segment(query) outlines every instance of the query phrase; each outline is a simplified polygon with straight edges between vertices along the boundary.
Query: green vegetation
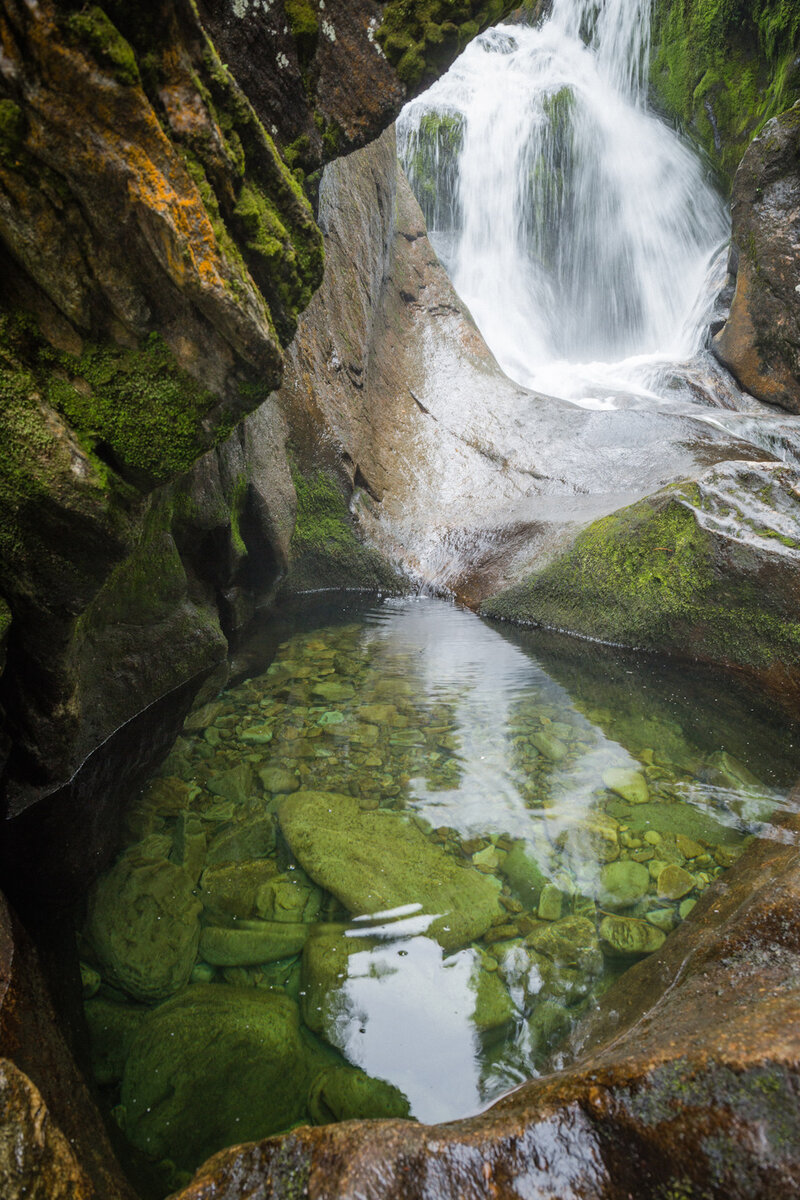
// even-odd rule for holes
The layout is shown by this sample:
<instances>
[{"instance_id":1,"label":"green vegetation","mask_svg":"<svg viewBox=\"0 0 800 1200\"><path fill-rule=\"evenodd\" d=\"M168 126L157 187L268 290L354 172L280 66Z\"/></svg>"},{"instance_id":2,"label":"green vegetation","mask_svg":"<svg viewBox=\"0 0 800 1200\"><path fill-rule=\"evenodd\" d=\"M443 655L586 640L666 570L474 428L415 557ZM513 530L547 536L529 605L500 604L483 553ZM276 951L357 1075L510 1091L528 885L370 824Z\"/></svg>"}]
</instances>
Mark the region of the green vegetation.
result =
<instances>
[{"instance_id":1,"label":"green vegetation","mask_svg":"<svg viewBox=\"0 0 800 1200\"><path fill-rule=\"evenodd\" d=\"M403 82L414 92L423 90L448 67L465 45L482 30L499 21L514 8L521 6L510 0L390 0L385 9L383 22L377 33L378 41Z\"/></svg>"},{"instance_id":2,"label":"green vegetation","mask_svg":"<svg viewBox=\"0 0 800 1200\"><path fill-rule=\"evenodd\" d=\"M111 67L116 79L123 84L135 85L141 82L135 54L133 50L103 10L96 5L72 14L66 20L66 33L74 42L86 45L100 62Z\"/></svg>"},{"instance_id":3,"label":"green vegetation","mask_svg":"<svg viewBox=\"0 0 800 1200\"><path fill-rule=\"evenodd\" d=\"M317 13L310 0L284 0L284 9L290 30L295 40L298 53L298 58L302 66L306 66L313 57L317 43L319 31L319 23Z\"/></svg>"},{"instance_id":4,"label":"green vegetation","mask_svg":"<svg viewBox=\"0 0 800 1200\"><path fill-rule=\"evenodd\" d=\"M402 580L377 551L368 548L358 539L343 490L330 474L321 469L305 474L294 466L292 473L297 499L296 523L290 546L290 569L286 586L289 591L316 590L322 588L370 588L395 592L402 590Z\"/></svg>"},{"instance_id":5,"label":"green vegetation","mask_svg":"<svg viewBox=\"0 0 800 1200\"><path fill-rule=\"evenodd\" d=\"M529 580L498 595L483 606L484 615L565 630L605 641L654 650L682 653L690 646L697 657L759 668L767 667L777 659L800 663L800 625L770 607L770 598L755 578L737 578L727 569L716 567L712 538L699 526L691 506L700 502L695 485L684 485L641 501L595 522L578 537L571 549Z\"/></svg>"},{"instance_id":6,"label":"green vegetation","mask_svg":"<svg viewBox=\"0 0 800 1200\"><path fill-rule=\"evenodd\" d=\"M676 4L673 0L658 0L655 4L651 80L655 99L703 145L722 176L729 182L748 143L769 119L791 106L800 96L800 7L792 0L691 0Z\"/></svg>"},{"instance_id":7,"label":"green vegetation","mask_svg":"<svg viewBox=\"0 0 800 1200\"><path fill-rule=\"evenodd\" d=\"M19 106L11 100L3 98L0 102L0 157L16 161L24 138L25 122L24 116Z\"/></svg>"},{"instance_id":8,"label":"green vegetation","mask_svg":"<svg viewBox=\"0 0 800 1200\"><path fill-rule=\"evenodd\" d=\"M110 466L123 477L147 487L188 469L200 454L230 433L230 421L221 419L209 433L205 423L217 398L178 366L161 336L152 333L137 349L88 342L79 356L52 349L31 319L18 315L0 317L0 394L3 400L3 419L10 437L5 440L4 476L8 479L13 469L15 485L25 492L33 485L26 468L31 455L41 462L54 454L54 435L42 413L42 401L64 417L103 475Z\"/></svg>"}]
</instances>

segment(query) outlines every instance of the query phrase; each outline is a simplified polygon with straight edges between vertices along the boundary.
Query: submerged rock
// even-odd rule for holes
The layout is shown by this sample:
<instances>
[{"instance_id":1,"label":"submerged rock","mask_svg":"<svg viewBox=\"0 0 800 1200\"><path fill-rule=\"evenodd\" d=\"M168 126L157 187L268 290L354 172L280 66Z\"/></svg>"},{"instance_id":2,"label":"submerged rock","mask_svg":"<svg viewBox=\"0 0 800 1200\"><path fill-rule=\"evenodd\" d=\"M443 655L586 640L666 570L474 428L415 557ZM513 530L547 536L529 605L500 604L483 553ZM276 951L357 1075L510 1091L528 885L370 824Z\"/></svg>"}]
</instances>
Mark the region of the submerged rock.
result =
<instances>
[{"instance_id":1,"label":"submerged rock","mask_svg":"<svg viewBox=\"0 0 800 1200\"><path fill-rule=\"evenodd\" d=\"M637 957L650 954L662 947L666 934L647 921L631 917L608 916L601 921L599 929L600 937L612 954L627 957Z\"/></svg>"},{"instance_id":2,"label":"submerged rock","mask_svg":"<svg viewBox=\"0 0 800 1200\"><path fill-rule=\"evenodd\" d=\"M312 1081L308 1096L308 1112L314 1124L323 1125L333 1122L363 1118L408 1118L410 1114L409 1102L400 1090L387 1082L370 1076L358 1069L348 1066L332 1066L326 1068Z\"/></svg>"},{"instance_id":3,"label":"submerged rock","mask_svg":"<svg viewBox=\"0 0 800 1200\"><path fill-rule=\"evenodd\" d=\"M613 908L623 908L632 906L646 895L650 887L650 873L645 865L626 859L621 859L604 867L600 877L600 894L599 899L602 906Z\"/></svg>"},{"instance_id":4,"label":"submerged rock","mask_svg":"<svg viewBox=\"0 0 800 1200\"><path fill-rule=\"evenodd\" d=\"M278 812L281 829L294 855L312 879L337 897L352 915L365 915L418 902L422 911L435 917L427 931L447 950L456 949L483 935L502 911L498 898L500 884L496 878L457 864L456 860L431 841L403 815L386 810L363 811L355 797L322 792L300 791L283 801Z\"/></svg>"},{"instance_id":5,"label":"submerged rock","mask_svg":"<svg viewBox=\"0 0 800 1200\"><path fill-rule=\"evenodd\" d=\"M308 935L309 925L267 921L240 921L232 928L209 926L203 930L200 940L200 954L210 965L225 967L253 965L287 959L300 952Z\"/></svg>"},{"instance_id":6,"label":"submerged rock","mask_svg":"<svg viewBox=\"0 0 800 1200\"><path fill-rule=\"evenodd\" d=\"M138 848L133 846L98 882L89 895L86 933L106 978L136 999L148 1002L166 999L187 983L195 960L200 934L199 916L202 906L193 893L191 881L182 868L164 860L148 861L141 858Z\"/></svg>"},{"instance_id":7,"label":"submerged rock","mask_svg":"<svg viewBox=\"0 0 800 1200\"><path fill-rule=\"evenodd\" d=\"M281 993L229 987L221 984L198 984L149 1013L131 1047L123 1077L121 1097L126 1135L142 1152L155 1159L170 1158L177 1166L191 1170L208 1156L226 1145L263 1137L286 1128L304 1115L309 1073L296 1004Z\"/></svg>"}]
</instances>

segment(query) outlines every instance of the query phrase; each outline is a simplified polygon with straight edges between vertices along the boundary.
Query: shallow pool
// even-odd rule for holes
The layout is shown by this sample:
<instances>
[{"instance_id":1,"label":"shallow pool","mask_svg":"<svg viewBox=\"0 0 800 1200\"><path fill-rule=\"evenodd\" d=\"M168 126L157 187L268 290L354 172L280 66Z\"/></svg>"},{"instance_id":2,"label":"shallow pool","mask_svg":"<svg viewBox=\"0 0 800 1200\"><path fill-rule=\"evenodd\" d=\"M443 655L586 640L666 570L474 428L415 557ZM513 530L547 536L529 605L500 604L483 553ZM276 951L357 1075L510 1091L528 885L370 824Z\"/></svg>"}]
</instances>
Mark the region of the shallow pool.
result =
<instances>
[{"instance_id":1,"label":"shallow pool","mask_svg":"<svg viewBox=\"0 0 800 1200\"><path fill-rule=\"evenodd\" d=\"M417 598L315 613L292 626L276 648L269 629L242 651L229 689L192 712L167 760L129 812L125 849L88 896L79 936L95 1073L128 1139L154 1163L165 1190L176 1185L215 1149L303 1124L366 1116L408 1116L434 1123L470 1114L544 1066L594 1000L632 963L655 951L756 832L765 837L798 772L797 730L727 679L553 637L498 628L445 602Z\"/></svg>"}]
</instances>

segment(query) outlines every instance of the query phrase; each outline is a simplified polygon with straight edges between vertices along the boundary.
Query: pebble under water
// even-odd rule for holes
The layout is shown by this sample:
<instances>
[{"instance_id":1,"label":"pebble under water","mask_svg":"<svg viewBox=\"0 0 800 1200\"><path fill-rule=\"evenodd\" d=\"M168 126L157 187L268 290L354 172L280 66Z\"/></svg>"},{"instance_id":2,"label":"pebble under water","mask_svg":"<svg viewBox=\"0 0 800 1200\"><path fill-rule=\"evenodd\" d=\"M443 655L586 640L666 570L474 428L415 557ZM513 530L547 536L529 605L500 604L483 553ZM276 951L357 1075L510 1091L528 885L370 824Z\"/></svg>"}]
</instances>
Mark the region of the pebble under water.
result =
<instances>
[{"instance_id":1,"label":"pebble under water","mask_svg":"<svg viewBox=\"0 0 800 1200\"><path fill-rule=\"evenodd\" d=\"M214 1150L302 1125L359 1117L409 1116L432 1123L469 1115L544 1066L590 1006L629 965L659 948L714 879L738 858L751 835L770 836L769 816L783 804L797 772L797 732L726 679L539 633L498 628L442 600L390 600L313 614L275 647L268 631L248 648L228 689L190 714L167 760L128 812L127 845L87 898L78 936L95 1075L129 1141L152 1164L157 1190L175 1188Z\"/></svg>"}]
</instances>

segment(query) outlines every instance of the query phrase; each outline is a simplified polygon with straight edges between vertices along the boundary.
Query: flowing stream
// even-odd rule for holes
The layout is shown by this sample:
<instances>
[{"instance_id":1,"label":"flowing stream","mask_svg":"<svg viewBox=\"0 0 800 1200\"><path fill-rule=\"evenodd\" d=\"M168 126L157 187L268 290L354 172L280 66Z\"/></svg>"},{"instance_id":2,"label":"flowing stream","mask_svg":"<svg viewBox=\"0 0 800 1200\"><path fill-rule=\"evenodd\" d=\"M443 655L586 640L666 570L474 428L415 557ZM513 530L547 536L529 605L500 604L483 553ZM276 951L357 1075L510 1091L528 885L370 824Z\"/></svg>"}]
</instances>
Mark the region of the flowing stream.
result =
<instances>
[{"instance_id":1,"label":"flowing stream","mask_svg":"<svg viewBox=\"0 0 800 1200\"><path fill-rule=\"evenodd\" d=\"M551 17L538 27L497 26L476 39L442 79L405 109L398 123L400 156L425 214L433 244L502 368L511 378L529 388L598 406L609 391L624 390L659 396L659 379L667 363L688 359L699 348L711 258L727 234L726 210L695 152L647 108L646 73L649 50L649 0L554 0Z\"/></svg>"}]
</instances>

